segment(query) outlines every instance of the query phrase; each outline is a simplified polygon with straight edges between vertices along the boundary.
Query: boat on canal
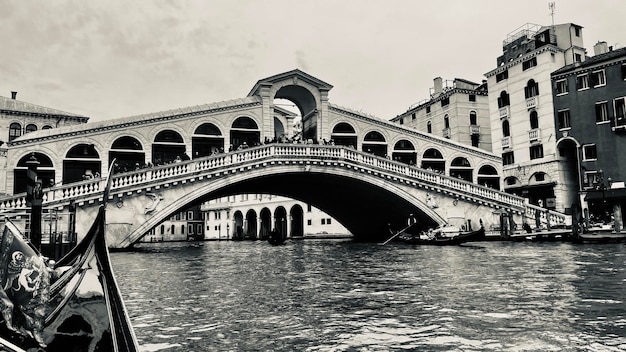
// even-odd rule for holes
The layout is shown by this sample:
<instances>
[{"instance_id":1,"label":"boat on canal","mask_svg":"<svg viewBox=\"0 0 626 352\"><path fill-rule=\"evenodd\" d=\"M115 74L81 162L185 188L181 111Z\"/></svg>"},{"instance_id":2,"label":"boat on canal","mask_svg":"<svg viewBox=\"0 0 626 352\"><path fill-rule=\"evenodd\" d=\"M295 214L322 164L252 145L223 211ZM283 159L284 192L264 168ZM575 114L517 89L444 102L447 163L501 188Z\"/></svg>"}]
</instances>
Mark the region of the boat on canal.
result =
<instances>
[{"instance_id":1,"label":"boat on canal","mask_svg":"<svg viewBox=\"0 0 626 352\"><path fill-rule=\"evenodd\" d=\"M445 226L441 228L431 229L427 231L423 231L417 234L406 233L400 234L399 239L405 243L415 245L434 245L438 246L453 245L458 245L469 242L485 240L485 230L482 226L477 230L464 231L461 229L456 229L451 226Z\"/></svg>"},{"instance_id":2,"label":"boat on canal","mask_svg":"<svg viewBox=\"0 0 626 352\"><path fill-rule=\"evenodd\" d=\"M284 236L280 232L276 230L271 230L268 236L268 241L271 245L276 246L285 244L285 240Z\"/></svg>"},{"instance_id":3,"label":"boat on canal","mask_svg":"<svg viewBox=\"0 0 626 352\"><path fill-rule=\"evenodd\" d=\"M61 351L98 351L135 352L140 350L125 306L114 275L106 242L106 226L105 203L110 185L107 185L96 219L84 237L70 252L55 263L42 256L9 219L5 220L0 245L0 351L50 352Z\"/></svg>"}]
</instances>

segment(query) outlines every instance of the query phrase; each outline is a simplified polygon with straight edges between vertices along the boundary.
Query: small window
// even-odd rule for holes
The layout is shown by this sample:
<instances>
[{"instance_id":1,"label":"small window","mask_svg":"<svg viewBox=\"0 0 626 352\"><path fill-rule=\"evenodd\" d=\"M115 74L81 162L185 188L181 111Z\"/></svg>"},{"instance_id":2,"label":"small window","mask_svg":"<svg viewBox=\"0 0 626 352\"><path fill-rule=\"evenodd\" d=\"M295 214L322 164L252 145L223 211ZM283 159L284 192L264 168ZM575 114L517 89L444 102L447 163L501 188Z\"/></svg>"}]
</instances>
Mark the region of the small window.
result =
<instances>
[{"instance_id":1,"label":"small window","mask_svg":"<svg viewBox=\"0 0 626 352\"><path fill-rule=\"evenodd\" d=\"M621 67L621 76L622 80L626 80L626 64L622 64Z\"/></svg>"},{"instance_id":2,"label":"small window","mask_svg":"<svg viewBox=\"0 0 626 352\"><path fill-rule=\"evenodd\" d=\"M312 211L312 207L311 204L307 204L307 212L311 212Z\"/></svg>"},{"instance_id":3,"label":"small window","mask_svg":"<svg viewBox=\"0 0 626 352\"><path fill-rule=\"evenodd\" d=\"M614 99L614 106L616 122L620 122L620 124L623 124L623 122L626 117L626 113L625 98L621 97L622 98L618 98Z\"/></svg>"},{"instance_id":4,"label":"small window","mask_svg":"<svg viewBox=\"0 0 626 352\"><path fill-rule=\"evenodd\" d=\"M399 124L402 125L403 125L403 120L404 122L403 118L400 118L399 120Z\"/></svg>"},{"instance_id":5,"label":"small window","mask_svg":"<svg viewBox=\"0 0 626 352\"><path fill-rule=\"evenodd\" d=\"M21 125L18 123L11 123L9 129L9 141L11 141L20 136L21 136L22 130Z\"/></svg>"},{"instance_id":6,"label":"small window","mask_svg":"<svg viewBox=\"0 0 626 352\"><path fill-rule=\"evenodd\" d=\"M330 225L331 223L331 218L327 218L327 225Z\"/></svg>"},{"instance_id":7,"label":"small window","mask_svg":"<svg viewBox=\"0 0 626 352\"><path fill-rule=\"evenodd\" d=\"M510 125L507 119L502 122L502 132L504 137L509 137L510 135Z\"/></svg>"},{"instance_id":8,"label":"small window","mask_svg":"<svg viewBox=\"0 0 626 352\"><path fill-rule=\"evenodd\" d=\"M526 99L539 95L539 88L538 83L532 79L527 82L527 84L525 88L525 97Z\"/></svg>"},{"instance_id":9,"label":"small window","mask_svg":"<svg viewBox=\"0 0 626 352\"><path fill-rule=\"evenodd\" d=\"M468 97L470 102L476 102L476 95L474 94L469 94L469 96Z\"/></svg>"},{"instance_id":10,"label":"small window","mask_svg":"<svg viewBox=\"0 0 626 352\"><path fill-rule=\"evenodd\" d=\"M571 128L571 124L570 113L569 108L568 110L564 110L558 111L558 115L559 129L567 129Z\"/></svg>"},{"instance_id":11,"label":"small window","mask_svg":"<svg viewBox=\"0 0 626 352\"><path fill-rule=\"evenodd\" d=\"M602 123L607 122L609 121L608 110L608 102L604 101L605 102L599 102L595 104L596 119L596 123Z\"/></svg>"},{"instance_id":12,"label":"small window","mask_svg":"<svg viewBox=\"0 0 626 352\"><path fill-rule=\"evenodd\" d=\"M477 125L477 113L475 111L471 111L469 115L470 125Z\"/></svg>"},{"instance_id":13,"label":"small window","mask_svg":"<svg viewBox=\"0 0 626 352\"><path fill-rule=\"evenodd\" d=\"M598 87L607 85L606 84L605 71L603 70L599 70L601 71L594 71L591 75L591 82L593 87Z\"/></svg>"},{"instance_id":14,"label":"small window","mask_svg":"<svg viewBox=\"0 0 626 352\"><path fill-rule=\"evenodd\" d=\"M508 70L506 70L500 73L496 74L496 82L498 82L502 81L506 79L508 79Z\"/></svg>"},{"instance_id":15,"label":"small window","mask_svg":"<svg viewBox=\"0 0 626 352\"><path fill-rule=\"evenodd\" d=\"M597 160L597 152L596 145L594 144L586 144L588 145L583 145L583 161L590 161Z\"/></svg>"},{"instance_id":16,"label":"small window","mask_svg":"<svg viewBox=\"0 0 626 352\"><path fill-rule=\"evenodd\" d=\"M537 58L535 57L533 57L523 62L522 65L523 71L527 70L533 67L537 66Z\"/></svg>"},{"instance_id":17,"label":"small window","mask_svg":"<svg viewBox=\"0 0 626 352\"><path fill-rule=\"evenodd\" d=\"M187 220L193 220L193 211L188 211L187 214Z\"/></svg>"},{"instance_id":18,"label":"small window","mask_svg":"<svg viewBox=\"0 0 626 352\"><path fill-rule=\"evenodd\" d=\"M588 89L589 87L589 77L586 73L585 75L577 76L577 81L576 79L577 86L577 90L581 90Z\"/></svg>"},{"instance_id":19,"label":"small window","mask_svg":"<svg viewBox=\"0 0 626 352\"><path fill-rule=\"evenodd\" d=\"M307 225L310 226L312 225L312 220L310 219L307 220Z\"/></svg>"},{"instance_id":20,"label":"small window","mask_svg":"<svg viewBox=\"0 0 626 352\"><path fill-rule=\"evenodd\" d=\"M534 159L538 159L543 158L543 146L541 145L534 145L529 148L530 155L530 159L532 160Z\"/></svg>"},{"instance_id":21,"label":"small window","mask_svg":"<svg viewBox=\"0 0 626 352\"><path fill-rule=\"evenodd\" d=\"M575 54L575 62L582 62L582 58L581 54Z\"/></svg>"},{"instance_id":22,"label":"small window","mask_svg":"<svg viewBox=\"0 0 626 352\"><path fill-rule=\"evenodd\" d=\"M450 128L450 124L449 115L447 114L445 115L444 116L444 128Z\"/></svg>"},{"instance_id":23,"label":"small window","mask_svg":"<svg viewBox=\"0 0 626 352\"><path fill-rule=\"evenodd\" d=\"M580 27L574 27L575 35L576 37L580 37L581 33L580 32Z\"/></svg>"},{"instance_id":24,"label":"small window","mask_svg":"<svg viewBox=\"0 0 626 352\"><path fill-rule=\"evenodd\" d=\"M539 127L538 116L537 112L533 110L530 114L530 128L533 129L538 129Z\"/></svg>"},{"instance_id":25,"label":"small window","mask_svg":"<svg viewBox=\"0 0 626 352\"><path fill-rule=\"evenodd\" d=\"M427 124L427 131L428 133L432 133L432 125L431 121L428 121Z\"/></svg>"},{"instance_id":26,"label":"small window","mask_svg":"<svg viewBox=\"0 0 626 352\"><path fill-rule=\"evenodd\" d=\"M449 105L449 97L447 97L441 100L441 106L444 107L448 105Z\"/></svg>"},{"instance_id":27,"label":"small window","mask_svg":"<svg viewBox=\"0 0 626 352\"><path fill-rule=\"evenodd\" d=\"M427 114L431 112L431 106L430 105L426 107L426 112Z\"/></svg>"},{"instance_id":28,"label":"small window","mask_svg":"<svg viewBox=\"0 0 626 352\"><path fill-rule=\"evenodd\" d=\"M326 219L324 218L322 219L321 220L321 225L325 225Z\"/></svg>"},{"instance_id":29,"label":"small window","mask_svg":"<svg viewBox=\"0 0 626 352\"><path fill-rule=\"evenodd\" d=\"M509 152L506 152L502 154L503 165L510 165L515 163L513 150Z\"/></svg>"},{"instance_id":30,"label":"small window","mask_svg":"<svg viewBox=\"0 0 626 352\"><path fill-rule=\"evenodd\" d=\"M416 119L416 113L412 113L411 117L413 121L414 120Z\"/></svg>"},{"instance_id":31,"label":"small window","mask_svg":"<svg viewBox=\"0 0 626 352\"><path fill-rule=\"evenodd\" d=\"M560 80L556 82L556 91L557 95L563 95L568 94L568 82L565 78L564 80Z\"/></svg>"},{"instance_id":32,"label":"small window","mask_svg":"<svg viewBox=\"0 0 626 352\"><path fill-rule=\"evenodd\" d=\"M505 91L501 91L500 95L497 100L498 106L498 108L501 108L505 106L509 106L510 104L509 94Z\"/></svg>"}]
</instances>

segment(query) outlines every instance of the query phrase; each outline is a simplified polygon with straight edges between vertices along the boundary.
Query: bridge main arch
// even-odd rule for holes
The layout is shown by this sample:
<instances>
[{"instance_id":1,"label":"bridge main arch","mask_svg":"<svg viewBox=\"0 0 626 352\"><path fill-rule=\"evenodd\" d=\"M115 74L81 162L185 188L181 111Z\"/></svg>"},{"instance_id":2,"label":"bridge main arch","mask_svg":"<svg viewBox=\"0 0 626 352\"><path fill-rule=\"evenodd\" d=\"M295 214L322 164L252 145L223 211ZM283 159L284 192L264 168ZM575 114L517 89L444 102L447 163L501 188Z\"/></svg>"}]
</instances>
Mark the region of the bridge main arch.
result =
<instances>
[{"instance_id":1,"label":"bridge main arch","mask_svg":"<svg viewBox=\"0 0 626 352\"><path fill-rule=\"evenodd\" d=\"M397 229L404 226L409 214L414 214L420 223L426 227L442 225L447 221L425 202L428 191L406 187L386 181L378 176L349 169L324 165L308 165L291 164L270 166L227 174L217 179L207 179L179 186L162 193L163 203L168 205L143 219L139 211L144 203L141 196L132 197L119 208L114 207L110 209L111 217L126 224L133 222L138 226L127 226L122 232L132 230L118 240L123 247L129 246L138 241L144 234L179 210L208 200L238 194L250 194L259 193L280 195L305 202L322 210L345 226L357 239L366 241L386 239L389 235L389 225ZM124 220L122 214L134 214Z\"/></svg>"}]
</instances>

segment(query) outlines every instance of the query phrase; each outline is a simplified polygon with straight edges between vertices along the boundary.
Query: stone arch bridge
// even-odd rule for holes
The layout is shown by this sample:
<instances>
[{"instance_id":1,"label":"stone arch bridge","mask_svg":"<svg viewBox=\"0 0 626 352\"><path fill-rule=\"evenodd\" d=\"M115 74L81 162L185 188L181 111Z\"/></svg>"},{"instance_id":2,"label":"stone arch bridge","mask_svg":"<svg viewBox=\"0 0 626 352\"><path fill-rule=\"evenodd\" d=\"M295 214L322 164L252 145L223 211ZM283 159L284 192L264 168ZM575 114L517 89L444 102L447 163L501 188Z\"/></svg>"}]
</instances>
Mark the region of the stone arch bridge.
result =
<instances>
[{"instance_id":1,"label":"stone arch bridge","mask_svg":"<svg viewBox=\"0 0 626 352\"><path fill-rule=\"evenodd\" d=\"M519 222L524 216L534 214L534 209L521 198L488 187L352 149L344 146L333 146L277 143L175 163L112 175L112 187L107 203L109 247L126 248L138 241L149 230L178 211L192 204L227 195L245 193L265 193L282 195L305 201L323 210L343 224L360 240L383 240L389 236L389 226L395 229L403 228L409 214L413 214L422 225L433 226L448 224L467 224L466 220L471 220L476 228L480 219L488 227L499 223L498 210L513 213ZM94 218L102 201L102 192L106 179L92 179L58 187L44 189L44 206L62 209L72 201L77 205L77 233L84 234ZM25 195L0 200L0 208L5 210L25 207ZM557 213L545 213L553 224L563 223L565 219Z\"/></svg>"}]
</instances>

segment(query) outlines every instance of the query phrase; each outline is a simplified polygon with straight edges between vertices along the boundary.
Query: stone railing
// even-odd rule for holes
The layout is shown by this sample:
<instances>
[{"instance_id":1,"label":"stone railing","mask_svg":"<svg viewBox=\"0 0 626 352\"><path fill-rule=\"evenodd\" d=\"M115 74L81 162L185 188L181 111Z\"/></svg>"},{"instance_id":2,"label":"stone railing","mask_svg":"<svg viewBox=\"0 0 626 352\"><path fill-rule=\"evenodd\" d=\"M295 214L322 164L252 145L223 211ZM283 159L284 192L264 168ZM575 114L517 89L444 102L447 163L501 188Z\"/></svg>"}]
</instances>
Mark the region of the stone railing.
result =
<instances>
[{"instance_id":1,"label":"stone railing","mask_svg":"<svg viewBox=\"0 0 626 352\"><path fill-rule=\"evenodd\" d=\"M339 161L351 164L356 168L365 168L381 173L382 177L391 177L413 183L416 186L426 186L464 198L475 198L476 201L487 202L506 208L511 208L519 212L534 213L534 208L525 203L523 198L477 184L424 169L341 146L290 144L269 144L234 152L221 154L113 175L110 196L120 193L134 192L168 183L184 182L201 176L205 176L264 161L284 161L288 162L302 160L309 162L318 162ZM46 189L43 192L43 206L52 206L66 204L72 200L79 202L93 202L100 201L106 184L106 179L94 179ZM26 208L26 193L13 196L0 198L0 212ZM552 225L566 222L566 216L556 212L549 212Z\"/></svg>"}]
</instances>

